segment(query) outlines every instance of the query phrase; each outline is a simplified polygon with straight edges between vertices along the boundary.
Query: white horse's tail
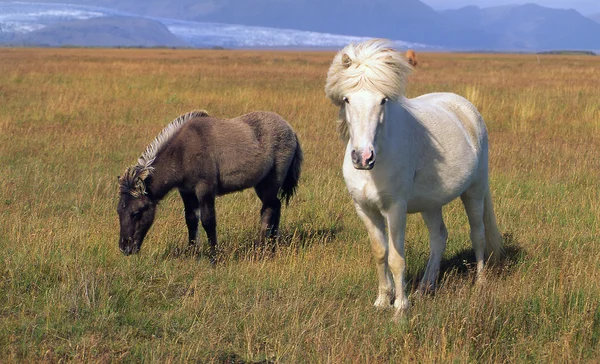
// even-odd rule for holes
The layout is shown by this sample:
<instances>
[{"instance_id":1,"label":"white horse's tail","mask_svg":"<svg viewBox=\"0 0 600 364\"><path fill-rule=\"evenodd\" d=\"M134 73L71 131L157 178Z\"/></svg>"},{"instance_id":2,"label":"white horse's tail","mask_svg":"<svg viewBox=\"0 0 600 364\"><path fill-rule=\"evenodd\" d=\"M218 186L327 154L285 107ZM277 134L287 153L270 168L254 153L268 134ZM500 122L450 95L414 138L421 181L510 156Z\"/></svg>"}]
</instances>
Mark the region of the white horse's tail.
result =
<instances>
[{"instance_id":1,"label":"white horse's tail","mask_svg":"<svg viewBox=\"0 0 600 364\"><path fill-rule=\"evenodd\" d=\"M488 186L484 201L484 211L483 215L485 234L486 245L485 246L485 251L486 257L493 261L498 261L504 254L504 250L502 245L503 241L502 235L497 225L492 202L490 189Z\"/></svg>"}]
</instances>

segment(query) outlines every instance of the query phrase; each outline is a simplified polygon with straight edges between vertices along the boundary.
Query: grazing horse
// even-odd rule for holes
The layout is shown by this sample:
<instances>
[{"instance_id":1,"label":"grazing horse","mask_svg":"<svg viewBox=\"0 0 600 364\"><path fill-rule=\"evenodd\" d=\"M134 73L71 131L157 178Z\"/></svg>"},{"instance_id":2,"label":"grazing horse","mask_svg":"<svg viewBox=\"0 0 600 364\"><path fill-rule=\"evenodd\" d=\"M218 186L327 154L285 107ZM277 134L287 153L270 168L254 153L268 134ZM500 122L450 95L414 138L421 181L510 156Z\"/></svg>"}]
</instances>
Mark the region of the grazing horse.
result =
<instances>
[{"instance_id":1,"label":"grazing horse","mask_svg":"<svg viewBox=\"0 0 600 364\"><path fill-rule=\"evenodd\" d=\"M117 209L120 221L120 249L126 255L138 252L145 236L154 221L156 205L172 189L177 188L183 201L190 246L198 241L198 224L200 220L206 233L210 247L210 259L214 263L217 243L215 209L215 197L253 187L262 203L260 239L276 237L280 219L281 201L288 203L295 192L301 172L302 152L298 138L289 124L277 114L269 112L255 112L231 119L220 119L209 116L205 111L193 111L179 117L166 126L146 149L138 160L137 164L127 168L119 180L119 190L120 198Z\"/></svg>"},{"instance_id":2,"label":"grazing horse","mask_svg":"<svg viewBox=\"0 0 600 364\"><path fill-rule=\"evenodd\" d=\"M478 278L480 277L486 257L499 257L502 252L502 237L495 220L488 180L488 137L483 118L474 106L464 98L452 93L433 93L410 99L404 97L405 81L411 67L400 53L392 49L387 40L376 39L348 45L335 56L328 71L325 89L326 95L339 109L338 130L347 143L343 165L343 175L357 212L367 229L376 263L379 285L375 307L394 306L400 314L410 306L404 288L405 258L404 248L407 213L421 212L430 236L430 257L420 287L420 291L434 290L439 272L441 258L446 246L447 232L442 216L442 207L458 197L462 198L471 229L470 234L476 257Z\"/></svg>"},{"instance_id":3,"label":"grazing horse","mask_svg":"<svg viewBox=\"0 0 600 364\"><path fill-rule=\"evenodd\" d=\"M417 58L416 53L414 50L410 49L406 52L405 56L412 67L416 67L417 65Z\"/></svg>"}]
</instances>

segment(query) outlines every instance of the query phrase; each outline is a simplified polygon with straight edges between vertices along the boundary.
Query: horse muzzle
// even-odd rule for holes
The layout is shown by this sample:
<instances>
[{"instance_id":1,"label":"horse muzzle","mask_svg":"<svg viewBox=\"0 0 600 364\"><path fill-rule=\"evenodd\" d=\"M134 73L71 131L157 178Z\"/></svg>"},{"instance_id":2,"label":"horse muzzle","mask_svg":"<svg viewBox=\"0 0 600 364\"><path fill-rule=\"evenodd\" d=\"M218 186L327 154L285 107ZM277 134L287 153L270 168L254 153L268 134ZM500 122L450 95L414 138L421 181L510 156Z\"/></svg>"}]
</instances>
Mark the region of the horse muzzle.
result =
<instances>
[{"instance_id":1,"label":"horse muzzle","mask_svg":"<svg viewBox=\"0 0 600 364\"><path fill-rule=\"evenodd\" d=\"M351 153L351 157L354 168L360 170L369 170L373 168L375 163L375 153L373 149L369 147L360 151L353 149Z\"/></svg>"},{"instance_id":2,"label":"horse muzzle","mask_svg":"<svg viewBox=\"0 0 600 364\"><path fill-rule=\"evenodd\" d=\"M139 245L130 238L126 239L121 238L121 240L119 244L119 247L121 251L125 256L129 256L129 255L138 253L140 249L139 250Z\"/></svg>"}]
</instances>

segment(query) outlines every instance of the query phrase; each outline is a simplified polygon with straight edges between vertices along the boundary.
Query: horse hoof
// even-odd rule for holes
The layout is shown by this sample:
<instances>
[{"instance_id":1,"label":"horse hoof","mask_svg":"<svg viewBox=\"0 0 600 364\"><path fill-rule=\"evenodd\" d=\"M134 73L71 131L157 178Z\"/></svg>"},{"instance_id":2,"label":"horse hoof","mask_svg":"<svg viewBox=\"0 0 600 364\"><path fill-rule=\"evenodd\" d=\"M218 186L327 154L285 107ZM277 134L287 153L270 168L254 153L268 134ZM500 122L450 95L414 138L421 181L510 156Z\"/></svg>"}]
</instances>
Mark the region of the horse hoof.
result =
<instances>
[{"instance_id":1,"label":"horse hoof","mask_svg":"<svg viewBox=\"0 0 600 364\"><path fill-rule=\"evenodd\" d=\"M394 302L394 308L396 308L397 312L402 311L408 310L409 306L409 302L407 298L405 297L401 297L403 298L396 298L396 300Z\"/></svg>"},{"instance_id":2,"label":"horse hoof","mask_svg":"<svg viewBox=\"0 0 600 364\"><path fill-rule=\"evenodd\" d=\"M403 308L405 309L397 309L394 313L393 318L392 316L392 321L398 324L407 324L408 322L408 308Z\"/></svg>"},{"instance_id":3,"label":"horse hoof","mask_svg":"<svg viewBox=\"0 0 600 364\"><path fill-rule=\"evenodd\" d=\"M382 298L383 297L378 297L376 301L374 303L374 307L377 309L382 310L392 308L393 306L391 302L391 300L386 297Z\"/></svg>"},{"instance_id":4,"label":"horse hoof","mask_svg":"<svg viewBox=\"0 0 600 364\"><path fill-rule=\"evenodd\" d=\"M415 293L416 293L419 295L425 295L432 294L435 292L436 288L434 284L427 283L423 283L423 282L419 284L419 288L418 289Z\"/></svg>"}]
</instances>

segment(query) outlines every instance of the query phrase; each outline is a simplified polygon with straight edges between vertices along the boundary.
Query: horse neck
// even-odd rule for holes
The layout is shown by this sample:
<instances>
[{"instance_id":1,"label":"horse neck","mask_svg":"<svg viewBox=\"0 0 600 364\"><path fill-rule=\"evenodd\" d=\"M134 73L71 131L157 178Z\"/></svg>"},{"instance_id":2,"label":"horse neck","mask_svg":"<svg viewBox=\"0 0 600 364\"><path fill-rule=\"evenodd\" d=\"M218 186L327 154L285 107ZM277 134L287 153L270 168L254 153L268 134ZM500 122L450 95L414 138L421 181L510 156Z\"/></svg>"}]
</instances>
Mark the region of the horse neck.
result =
<instances>
[{"instance_id":1,"label":"horse neck","mask_svg":"<svg viewBox=\"0 0 600 364\"><path fill-rule=\"evenodd\" d=\"M155 202L162 200L168 192L174 188L179 183L174 173L169 173L167 164L171 164L164 158L160 158L160 154L152 164L153 169L149 182L146 187L149 195Z\"/></svg>"},{"instance_id":2,"label":"horse neck","mask_svg":"<svg viewBox=\"0 0 600 364\"><path fill-rule=\"evenodd\" d=\"M409 114L405 108L405 99L401 99L400 101L394 101L390 103L386 119L382 126L383 128L379 133L378 143L379 148L397 147L399 145L398 141L399 137L405 140L410 140L411 136L411 126L413 121Z\"/></svg>"}]
</instances>

